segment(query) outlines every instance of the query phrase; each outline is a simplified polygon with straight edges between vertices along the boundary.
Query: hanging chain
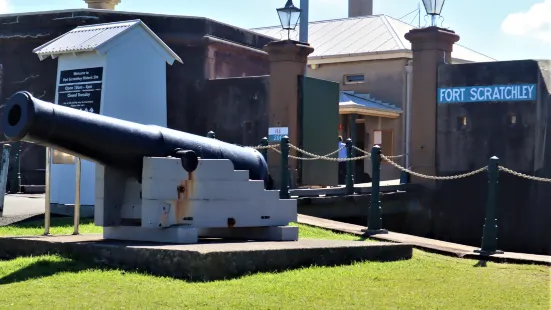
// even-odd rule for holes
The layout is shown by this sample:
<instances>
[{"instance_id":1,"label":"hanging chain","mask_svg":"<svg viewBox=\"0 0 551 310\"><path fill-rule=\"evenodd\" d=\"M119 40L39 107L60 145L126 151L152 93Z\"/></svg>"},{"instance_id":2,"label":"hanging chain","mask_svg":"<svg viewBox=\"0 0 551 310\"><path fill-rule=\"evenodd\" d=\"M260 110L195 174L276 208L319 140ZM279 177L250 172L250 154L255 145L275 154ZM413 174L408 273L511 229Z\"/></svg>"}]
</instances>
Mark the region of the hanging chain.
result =
<instances>
[{"instance_id":1,"label":"hanging chain","mask_svg":"<svg viewBox=\"0 0 551 310\"><path fill-rule=\"evenodd\" d=\"M302 153L315 159L325 160L330 161L339 161L337 162L344 161L353 161L362 159L370 157L368 155L349 158L336 158L326 157L330 154L323 156L319 156L301 149L291 144L288 144L290 148L295 150L298 152ZM331 153L331 155L336 153L346 147L347 146L342 147L336 151ZM305 160L302 158L297 158L295 159L300 159ZM312 160L313 159L308 159L308 160Z\"/></svg>"},{"instance_id":2,"label":"hanging chain","mask_svg":"<svg viewBox=\"0 0 551 310\"><path fill-rule=\"evenodd\" d=\"M381 153L381 158L400 170L422 178L436 180L451 180L464 178L472 176L479 173L487 170L487 166L481 168L467 173L458 175L450 176L430 176L415 172L401 166L393 161L388 157L382 154Z\"/></svg>"},{"instance_id":3,"label":"hanging chain","mask_svg":"<svg viewBox=\"0 0 551 310\"><path fill-rule=\"evenodd\" d=\"M289 148L310 157L300 157L289 155L289 158L300 160L321 160L341 162L370 159L371 153L355 146L352 146L353 149L364 154L363 156L358 156L350 158L334 158L330 157L347 147L345 145L334 151L325 155L317 155L301 149L289 143ZM450 176L432 176L419 173L403 167L392 160L393 159L405 156L405 154L394 156L387 156L381 153L381 158L396 168L400 170L421 178L436 180L454 180L469 177L488 170L487 166L481 168L467 173ZM498 166L498 169L506 173L519 177L530 180L542 182L547 182L551 183L551 178L545 178L532 176L515 171L502 166ZM271 144L273 145L259 146L251 146L249 147L258 150L272 150L281 155L280 144Z\"/></svg>"},{"instance_id":4,"label":"hanging chain","mask_svg":"<svg viewBox=\"0 0 551 310\"><path fill-rule=\"evenodd\" d=\"M500 170L505 172L516 176L519 177L531 180L543 182L551 182L551 179L532 176L528 175L518 172L512 170L504 167L502 166L498 166L498 167Z\"/></svg>"}]
</instances>

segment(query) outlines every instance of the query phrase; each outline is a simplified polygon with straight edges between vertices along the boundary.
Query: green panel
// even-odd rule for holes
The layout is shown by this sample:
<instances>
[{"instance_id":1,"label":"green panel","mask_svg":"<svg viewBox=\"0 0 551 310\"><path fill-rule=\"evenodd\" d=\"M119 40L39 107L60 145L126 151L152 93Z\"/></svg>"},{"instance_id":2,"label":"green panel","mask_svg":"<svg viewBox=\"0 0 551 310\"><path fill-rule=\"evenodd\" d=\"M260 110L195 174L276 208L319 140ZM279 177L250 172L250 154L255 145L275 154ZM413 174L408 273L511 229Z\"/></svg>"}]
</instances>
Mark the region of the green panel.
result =
<instances>
[{"instance_id":1,"label":"green panel","mask_svg":"<svg viewBox=\"0 0 551 310\"><path fill-rule=\"evenodd\" d=\"M339 103L339 83L301 76L299 86L300 103L299 114L299 120L301 120L301 141L300 145L302 149L317 155L325 155L335 151L338 147ZM337 185L338 181L338 162L334 161L318 160L313 160L309 161L301 161L301 175L300 184L304 186L308 185L331 186ZM330 157L337 158L337 153ZM308 157L301 153L300 157Z\"/></svg>"}]
</instances>

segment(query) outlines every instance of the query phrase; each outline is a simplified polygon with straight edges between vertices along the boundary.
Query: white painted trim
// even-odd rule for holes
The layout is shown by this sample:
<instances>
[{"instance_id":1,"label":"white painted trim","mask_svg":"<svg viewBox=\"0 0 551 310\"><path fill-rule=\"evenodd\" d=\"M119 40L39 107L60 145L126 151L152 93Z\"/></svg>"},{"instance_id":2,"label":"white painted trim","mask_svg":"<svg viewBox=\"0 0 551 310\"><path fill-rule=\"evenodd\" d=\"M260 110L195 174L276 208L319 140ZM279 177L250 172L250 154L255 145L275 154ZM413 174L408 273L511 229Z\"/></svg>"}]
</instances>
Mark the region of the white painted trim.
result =
<instances>
[{"instance_id":1,"label":"white painted trim","mask_svg":"<svg viewBox=\"0 0 551 310\"><path fill-rule=\"evenodd\" d=\"M390 59L405 58L412 58L411 52L401 51L400 52L384 53L368 53L348 54L328 56L316 56L308 58L308 65L319 64L338 63L359 61L376 60Z\"/></svg>"},{"instance_id":2,"label":"white painted trim","mask_svg":"<svg viewBox=\"0 0 551 310\"><path fill-rule=\"evenodd\" d=\"M399 51L386 52L376 53L378 52L352 54L348 54L325 56L318 56L308 57L308 65L316 65L336 63L343 63L365 61L381 60L398 59L413 59L412 52L408 50L397 50ZM474 61L470 61L456 58L452 58L453 63L459 64L464 63L474 63Z\"/></svg>"}]
</instances>

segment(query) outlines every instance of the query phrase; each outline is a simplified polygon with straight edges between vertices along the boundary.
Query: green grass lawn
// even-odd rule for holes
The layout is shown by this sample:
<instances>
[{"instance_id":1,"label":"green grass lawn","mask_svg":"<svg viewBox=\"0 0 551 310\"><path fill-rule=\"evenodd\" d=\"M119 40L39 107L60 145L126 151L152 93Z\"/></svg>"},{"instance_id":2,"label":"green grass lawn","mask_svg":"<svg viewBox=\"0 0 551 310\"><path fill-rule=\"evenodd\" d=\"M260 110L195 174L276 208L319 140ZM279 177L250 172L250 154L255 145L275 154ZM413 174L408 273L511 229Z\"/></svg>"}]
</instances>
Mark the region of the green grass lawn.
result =
<instances>
[{"instance_id":1,"label":"green grass lawn","mask_svg":"<svg viewBox=\"0 0 551 310\"><path fill-rule=\"evenodd\" d=\"M387 263L369 262L331 268L313 267L279 273L262 273L233 280L204 283L195 283L103 268L55 256L26 257L8 261L0 261L0 308L51 309L256 309L458 309L550 309L550 267L488 263L483 266L475 260L460 259L414 250L414 257L410 260ZM324 230L299 225L302 238L359 240L357 236L335 234ZM0 235L37 235L43 233L42 222L8 227L0 227ZM54 219L52 233L59 234L68 234L72 232L70 221ZM100 232L102 228L96 228L86 221L81 228L82 233Z\"/></svg>"}]
</instances>

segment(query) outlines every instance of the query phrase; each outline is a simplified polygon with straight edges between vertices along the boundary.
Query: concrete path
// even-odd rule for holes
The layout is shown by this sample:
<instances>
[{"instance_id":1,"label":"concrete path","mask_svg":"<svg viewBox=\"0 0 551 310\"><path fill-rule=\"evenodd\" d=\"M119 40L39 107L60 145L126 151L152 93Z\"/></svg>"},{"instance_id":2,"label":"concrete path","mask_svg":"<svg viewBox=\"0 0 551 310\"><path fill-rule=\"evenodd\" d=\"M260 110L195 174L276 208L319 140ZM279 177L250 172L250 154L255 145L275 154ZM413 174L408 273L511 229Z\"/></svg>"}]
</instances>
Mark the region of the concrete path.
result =
<instances>
[{"instance_id":1,"label":"concrete path","mask_svg":"<svg viewBox=\"0 0 551 310\"><path fill-rule=\"evenodd\" d=\"M8 217L18 216L44 213L45 209L44 194L38 194L34 195L30 194L14 194L12 195L6 195L5 198L3 216Z\"/></svg>"},{"instance_id":2,"label":"concrete path","mask_svg":"<svg viewBox=\"0 0 551 310\"><path fill-rule=\"evenodd\" d=\"M0 219L0 226L5 226L25 220L29 219L35 216L40 215L45 213L44 195L33 195L23 194L11 195L5 195L3 216Z\"/></svg>"},{"instance_id":3,"label":"concrete path","mask_svg":"<svg viewBox=\"0 0 551 310\"><path fill-rule=\"evenodd\" d=\"M485 261L510 262L521 263L551 265L551 256L508 252L489 256L476 253L474 251L480 248L431 239L392 232L382 234L378 234L370 236L371 239L411 244L415 247L426 250L443 254L451 255L463 258L478 259ZM365 235L362 231L367 227L308 216L299 214L298 219L299 223L339 232L343 232L358 235Z\"/></svg>"}]
</instances>

